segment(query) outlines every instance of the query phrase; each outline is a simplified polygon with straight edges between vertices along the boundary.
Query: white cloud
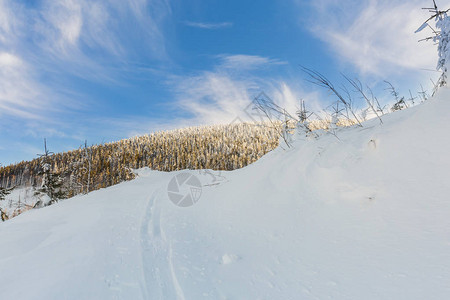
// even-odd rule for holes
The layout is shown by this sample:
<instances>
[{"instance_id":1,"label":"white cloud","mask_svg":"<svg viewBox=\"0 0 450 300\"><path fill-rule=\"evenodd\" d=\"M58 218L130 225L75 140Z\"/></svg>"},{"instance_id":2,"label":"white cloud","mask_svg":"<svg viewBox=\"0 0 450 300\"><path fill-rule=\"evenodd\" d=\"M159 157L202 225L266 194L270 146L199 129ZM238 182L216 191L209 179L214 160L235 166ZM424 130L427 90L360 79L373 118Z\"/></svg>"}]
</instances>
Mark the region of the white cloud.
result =
<instances>
[{"instance_id":1,"label":"white cloud","mask_svg":"<svg viewBox=\"0 0 450 300\"><path fill-rule=\"evenodd\" d=\"M193 27L203 29L215 29L228 28L233 26L233 23L231 22L224 22L214 23L196 22L187 21L183 23L189 27Z\"/></svg>"},{"instance_id":2,"label":"white cloud","mask_svg":"<svg viewBox=\"0 0 450 300\"><path fill-rule=\"evenodd\" d=\"M236 118L246 121L251 120L251 116L246 112L253 98L263 91L279 106L287 109L291 114L295 114L301 95L314 101L317 97L313 94L305 94L298 85L290 84L284 80L262 77L252 74L255 69L270 67L273 63L277 64L278 60L273 60L265 57L240 55L220 56L220 61L214 71L205 71L189 77L178 77L174 79L179 107L192 115L191 124L215 124L220 123L225 124L231 122ZM239 72L235 72L231 65L242 66L237 62L243 62L244 66Z\"/></svg>"},{"instance_id":3,"label":"white cloud","mask_svg":"<svg viewBox=\"0 0 450 300\"><path fill-rule=\"evenodd\" d=\"M55 65L65 63L71 64L71 68L66 68L66 72L71 71L76 75L82 77L99 73L105 75L111 73L111 68L106 67L104 62L108 59L114 64L125 64L129 56L135 56L137 49L141 49L143 54L148 58L157 59L167 59L165 47L165 40L159 24L170 12L170 8L164 0L145 0L123 1L116 0L104 1L72 0L55 1L51 0L44 0L35 21L34 32L39 38L37 43L40 49L53 58ZM138 43L140 47L133 47Z\"/></svg>"},{"instance_id":4,"label":"white cloud","mask_svg":"<svg viewBox=\"0 0 450 300\"><path fill-rule=\"evenodd\" d=\"M0 53L0 66L3 68L8 68L21 67L23 64L22 60L15 56L9 53L3 52L4 53Z\"/></svg>"},{"instance_id":5,"label":"white cloud","mask_svg":"<svg viewBox=\"0 0 450 300\"><path fill-rule=\"evenodd\" d=\"M331 51L337 53L342 60L355 66L361 73L382 76L397 74L407 71L419 71L423 69L434 69L437 60L436 49L431 43L418 43L425 33L419 35L413 33L428 16L428 12L420 9L428 4L418 0L406 1L396 0L392 1L378 0L350 1L343 3L333 0L321 0L315 2L314 8L316 20L310 24L311 31L331 47ZM442 6L446 3L438 3Z\"/></svg>"},{"instance_id":6,"label":"white cloud","mask_svg":"<svg viewBox=\"0 0 450 300\"><path fill-rule=\"evenodd\" d=\"M206 124L219 123L225 123L230 122L233 117L238 115L248 105L251 93L250 90L257 88L254 83L248 80L236 80L232 78L227 74L222 74L219 72L203 72L202 74L184 79L178 84L177 88L179 95L179 103L182 108L194 115L196 120L200 123Z\"/></svg>"},{"instance_id":7,"label":"white cloud","mask_svg":"<svg viewBox=\"0 0 450 300\"><path fill-rule=\"evenodd\" d=\"M5 114L14 115L24 118L38 118L36 113L46 108L48 103L47 99L38 102L37 100L41 94L41 89L37 83L33 79L30 75L30 68L21 58L13 54L6 52L0 52L0 116Z\"/></svg>"},{"instance_id":8,"label":"white cloud","mask_svg":"<svg viewBox=\"0 0 450 300\"><path fill-rule=\"evenodd\" d=\"M165 41L158 22L170 13L170 8L165 0L132 0L128 1L114 0L105 1L65 0L56 1L50 0L36 1L31 5L10 0L0 0L0 115L8 115L28 119L35 119L45 111L47 115L56 112L60 113L69 106L72 108L84 106L80 103L75 105L74 102L84 98L79 95L73 97L78 92L54 81L71 75L97 82L113 82L122 69L127 69L127 59L134 55L135 48L132 39L140 37L139 43L142 47L142 52L149 57L157 59L165 59ZM133 35L131 28L140 32ZM72 99L66 96L70 94Z\"/></svg>"},{"instance_id":9,"label":"white cloud","mask_svg":"<svg viewBox=\"0 0 450 300\"><path fill-rule=\"evenodd\" d=\"M10 40L12 36L14 31L14 27L16 26L16 21L12 12L12 5L9 4L7 0L0 0L0 43L5 44L7 44L9 40Z\"/></svg>"},{"instance_id":10,"label":"white cloud","mask_svg":"<svg viewBox=\"0 0 450 300\"><path fill-rule=\"evenodd\" d=\"M239 70L247 70L260 68L266 66L284 64L286 63L275 59L270 59L270 58L253 55L244 55L240 54L238 55L220 55L221 63L220 67L225 68Z\"/></svg>"},{"instance_id":11,"label":"white cloud","mask_svg":"<svg viewBox=\"0 0 450 300\"><path fill-rule=\"evenodd\" d=\"M71 47L77 47L83 24L83 18L81 2L70 0L65 0L61 1L51 1L47 2L44 8L41 12L44 24L42 26L48 28L48 32L43 32L43 33L49 42L55 42L49 46L52 47L57 47L57 51L66 52L66 48Z\"/></svg>"}]
</instances>

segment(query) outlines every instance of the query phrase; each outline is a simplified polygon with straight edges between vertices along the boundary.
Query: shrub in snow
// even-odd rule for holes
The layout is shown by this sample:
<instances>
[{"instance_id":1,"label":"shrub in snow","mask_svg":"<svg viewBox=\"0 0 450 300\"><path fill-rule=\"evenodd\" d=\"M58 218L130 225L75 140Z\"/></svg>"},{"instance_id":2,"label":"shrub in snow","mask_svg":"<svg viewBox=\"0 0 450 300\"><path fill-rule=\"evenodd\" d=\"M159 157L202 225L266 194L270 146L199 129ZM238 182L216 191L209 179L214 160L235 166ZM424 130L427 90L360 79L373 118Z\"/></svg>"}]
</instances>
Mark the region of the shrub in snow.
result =
<instances>
[{"instance_id":1,"label":"shrub in snow","mask_svg":"<svg viewBox=\"0 0 450 300\"><path fill-rule=\"evenodd\" d=\"M297 124L297 129L296 131L298 135L308 135L311 131L310 125L311 123L309 119L312 115L312 113L307 110L306 107L304 100L300 100L300 106L297 112L298 121Z\"/></svg>"},{"instance_id":2,"label":"shrub in snow","mask_svg":"<svg viewBox=\"0 0 450 300\"><path fill-rule=\"evenodd\" d=\"M387 81L384 82L387 83L389 87L387 89L395 99L396 102L395 102L391 108L391 110L392 112L408 108L408 106L405 100L405 97L400 97L398 92L397 91L391 83Z\"/></svg>"}]
</instances>

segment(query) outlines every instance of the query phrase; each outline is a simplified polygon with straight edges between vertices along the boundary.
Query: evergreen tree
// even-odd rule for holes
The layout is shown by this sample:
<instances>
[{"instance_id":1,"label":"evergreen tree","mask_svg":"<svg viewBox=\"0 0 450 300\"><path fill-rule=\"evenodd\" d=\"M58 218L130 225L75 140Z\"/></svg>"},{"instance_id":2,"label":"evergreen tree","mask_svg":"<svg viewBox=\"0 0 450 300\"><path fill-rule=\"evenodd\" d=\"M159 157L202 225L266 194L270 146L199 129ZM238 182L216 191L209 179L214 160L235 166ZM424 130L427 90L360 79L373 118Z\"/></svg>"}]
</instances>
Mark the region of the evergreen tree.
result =
<instances>
[{"instance_id":1,"label":"evergreen tree","mask_svg":"<svg viewBox=\"0 0 450 300\"><path fill-rule=\"evenodd\" d=\"M48 196L49 200L45 201L40 198L34 207L40 207L49 205L53 204L58 201L67 197L66 192L64 188L64 179L60 172L56 172L52 171L51 164L51 159L53 152L48 151L46 144L46 139L44 139L44 154L39 155L41 160L41 170L39 174L43 176L42 183L41 187L36 191L35 195L39 197L44 195Z\"/></svg>"},{"instance_id":2,"label":"evergreen tree","mask_svg":"<svg viewBox=\"0 0 450 300\"><path fill-rule=\"evenodd\" d=\"M0 187L0 201L5 200L6 196L10 194L14 188L15 187L10 188L6 188ZM1 207L0 208L0 217L2 221L6 221L8 218L8 217L4 211L3 211Z\"/></svg>"},{"instance_id":3,"label":"evergreen tree","mask_svg":"<svg viewBox=\"0 0 450 300\"><path fill-rule=\"evenodd\" d=\"M436 86L436 88L448 85L447 84L448 73L450 65L450 47L449 43L450 39L450 19L447 14L450 10L450 9L444 10L443 11L439 10L435 0L433 0L433 7L427 8L432 15L416 30L416 33L421 31L425 28L428 27L432 28L434 36L423 39L425 40L431 40L438 44L438 61L436 69L442 72L441 76ZM435 24L436 30L431 27L428 22L433 20L437 23Z\"/></svg>"},{"instance_id":4,"label":"evergreen tree","mask_svg":"<svg viewBox=\"0 0 450 300\"><path fill-rule=\"evenodd\" d=\"M0 201L3 200L5 200L5 197L11 193L14 188L15 187L10 188L6 188L0 187Z\"/></svg>"}]
</instances>

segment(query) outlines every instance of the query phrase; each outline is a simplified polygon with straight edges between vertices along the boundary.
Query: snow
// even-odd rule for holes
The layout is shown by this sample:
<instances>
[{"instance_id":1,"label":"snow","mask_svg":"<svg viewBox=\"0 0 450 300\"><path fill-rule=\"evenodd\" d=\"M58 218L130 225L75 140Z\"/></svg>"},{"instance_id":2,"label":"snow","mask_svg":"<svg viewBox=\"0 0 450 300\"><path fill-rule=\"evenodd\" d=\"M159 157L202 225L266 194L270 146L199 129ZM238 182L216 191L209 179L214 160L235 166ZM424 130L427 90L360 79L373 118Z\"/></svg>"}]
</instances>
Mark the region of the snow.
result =
<instances>
[{"instance_id":1,"label":"snow","mask_svg":"<svg viewBox=\"0 0 450 300\"><path fill-rule=\"evenodd\" d=\"M336 129L336 136L322 132L318 138L293 135L293 147L273 151L248 167L231 172L203 171L159 172L146 169L138 170L139 178L115 186L72 198L42 209L29 211L0 225L0 290L2 299L447 299L450 294L450 155L450 118L450 90L443 88L435 98L415 107L383 116L383 125L376 119L365 122L363 127ZM184 172L196 176L202 184L201 198L189 207L176 206L169 198L166 188L173 177Z\"/></svg>"},{"instance_id":2,"label":"snow","mask_svg":"<svg viewBox=\"0 0 450 300\"><path fill-rule=\"evenodd\" d=\"M24 211L31 209L34 205L38 199L35 195L35 192L32 187L19 187L12 190L10 194L5 197L5 200L0 201L0 208L5 212L7 216L11 218L19 214Z\"/></svg>"},{"instance_id":3,"label":"snow","mask_svg":"<svg viewBox=\"0 0 450 300\"><path fill-rule=\"evenodd\" d=\"M238 260L240 258L236 255L232 254L224 254L222 257L222 264L226 265L229 264L230 264Z\"/></svg>"}]
</instances>

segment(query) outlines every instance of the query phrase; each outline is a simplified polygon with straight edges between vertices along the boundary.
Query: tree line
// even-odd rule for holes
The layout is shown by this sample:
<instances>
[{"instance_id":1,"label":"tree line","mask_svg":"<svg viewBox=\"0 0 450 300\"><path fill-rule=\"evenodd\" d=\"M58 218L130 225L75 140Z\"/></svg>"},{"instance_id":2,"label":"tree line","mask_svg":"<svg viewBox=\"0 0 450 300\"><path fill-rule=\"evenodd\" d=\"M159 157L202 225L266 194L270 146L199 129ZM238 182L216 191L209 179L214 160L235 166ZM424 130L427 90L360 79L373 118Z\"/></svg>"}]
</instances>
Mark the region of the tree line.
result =
<instances>
[{"instance_id":1,"label":"tree line","mask_svg":"<svg viewBox=\"0 0 450 300\"><path fill-rule=\"evenodd\" d=\"M61 153L47 153L31 161L26 161L0 168L0 186L5 188L18 187L34 187L38 189L42 187L46 180L51 180L53 174L60 176L68 197L110 186L134 178L133 169L148 167L154 170L165 171L172 171L186 169L199 169L232 170L244 167L259 159L263 155L277 147L279 136L277 130L262 124L236 123L236 124L193 127L168 131L163 131L110 143L90 146L86 143L77 150Z\"/></svg>"}]
</instances>

